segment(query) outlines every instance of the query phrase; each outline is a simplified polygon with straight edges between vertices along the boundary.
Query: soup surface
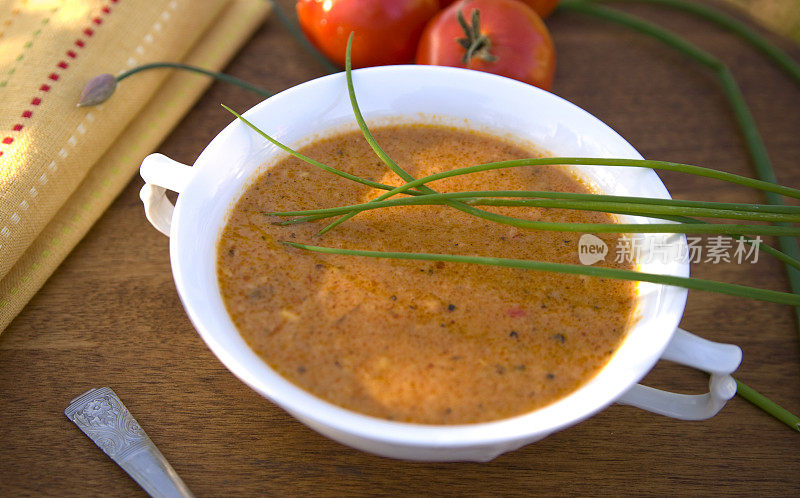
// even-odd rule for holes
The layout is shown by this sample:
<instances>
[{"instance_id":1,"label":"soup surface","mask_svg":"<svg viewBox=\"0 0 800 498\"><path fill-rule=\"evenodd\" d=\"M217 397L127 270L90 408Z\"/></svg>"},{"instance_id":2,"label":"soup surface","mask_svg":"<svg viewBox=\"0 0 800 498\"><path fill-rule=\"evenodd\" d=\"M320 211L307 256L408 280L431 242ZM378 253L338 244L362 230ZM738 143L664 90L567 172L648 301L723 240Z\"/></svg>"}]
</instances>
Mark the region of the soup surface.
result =
<instances>
[{"instance_id":1,"label":"soup surface","mask_svg":"<svg viewBox=\"0 0 800 498\"><path fill-rule=\"evenodd\" d=\"M250 347L284 377L319 397L355 411L392 420L434 424L478 423L524 413L558 400L590 379L607 361L622 340L634 310L636 285L632 282L467 264L380 259L315 253L287 247L279 241L371 250L485 255L577 264L579 233L523 230L474 217L445 206L392 207L364 212L320 237L316 233L335 218L283 227L273 224L283 219L266 213L354 204L369 200L384 192L337 177L291 157L278 162L251 184L233 209L218 246L218 281L230 316ZM438 126L402 125L375 129L376 139L397 163L415 177L480 163L542 155L495 137ZM588 188L562 168L541 166L501 170L442 180L429 184L438 191L477 190L546 190L589 192ZM301 152L330 166L386 184L397 185L404 183L383 165L357 131L316 141ZM536 208L485 207L491 211L529 219L613 223L611 214ZM612 249L618 234L599 234ZM613 262L613 253L600 265L629 268Z\"/></svg>"}]
</instances>

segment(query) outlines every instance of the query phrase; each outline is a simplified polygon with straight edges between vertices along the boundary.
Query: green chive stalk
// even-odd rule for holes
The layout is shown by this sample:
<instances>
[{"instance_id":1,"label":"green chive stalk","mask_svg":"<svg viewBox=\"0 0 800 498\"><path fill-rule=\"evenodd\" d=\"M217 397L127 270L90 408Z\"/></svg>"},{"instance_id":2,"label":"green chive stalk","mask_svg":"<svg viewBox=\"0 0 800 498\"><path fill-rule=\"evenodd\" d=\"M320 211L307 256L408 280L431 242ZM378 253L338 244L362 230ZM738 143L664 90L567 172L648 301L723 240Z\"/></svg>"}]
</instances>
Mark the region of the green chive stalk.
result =
<instances>
[{"instance_id":1,"label":"green chive stalk","mask_svg":"<svg viewBox=\"0 0 800 498\"><path fill-rule=\"evenodd\" d=\"M732 236L742 233L753 235L778 236L800 236L800 228L788 226L723 224L705 223L635 223L631 224L619 223L585 223L538 221L512 217L487 211L480 217L487 220L524 229L556 231L561 232L618 233L672 233L695 234L720 234ZM328 216L343 213L349 216L363 211L382 207L432 204L426 196L393 200L379 206L374 200L363 204L318 210L312 210L315 214ZM599 203L599 207L585 202L574 203L572 208L585 210L615 212ZM450 200L459 198L457 194L440 194L438 204L449 204ZM628 211L623 207L617 211L638 212L635 207ZM543 207L560 207L555 205ZM539 201L543 204L549 201Z\"/></svg>"},{"instance_id":2,"label":"green chive stalk","mask_svg":"<svg viewBox=\"0 0 800 498\"><path fill-rule=\"evenodd\" d=\"M118 75L102 74L97 76L88 82L79 98L78 107L99 105L104 102L114 94L118 83L131 76L140 72L153 69L178 69L204 75L226 83L232 84L253 92L262 97L267 98L273 95L270 91L241 79L221 72L213 71L201 67L188 64L173 62L154 62L135 67ZM290 19L276 1L268 0L272 5L273 9L281 23L298 43L308 52L330 73L341 72L328 59L315 49L301 31L297 24Z\"/></svg>"},{"instance_id":3,"label":"green chive stalk","mask_svg":"<svg viewBox=\"0 0 800 498\"><path fill-rule=\"evenodd\" d=\"M409 198L399 198L340 207L286 212L274 212L266 214L281 216L328 215L332 216L350 211L363 211L385 207L400 206L446 204L446 200L459 199L469 205L512 207L530 207L585 210L621 214L641 213L646 216L663 214L672 215L687 215L714 218L749 220L769 222L775 221L800 222L800 207L788 206L757 205L664 199L611 196L596 194L578 194L543 191L462 191L436 194L426 194ZM516 200L511 198L536 198L534 199Z\"/></svg>"},{"instance_id":4,"label":"green chive stalk","mask_svg":"<svg viewBox=\"0 0 800 498\"><path fill-rule=\"evenodd\" d=\"M229 83L251 91L265 98L273 95L267 90L246 81L224 73L213 71L196 66L181 63L165 62L156 62L138 66L124 72L115 77L118 83L127 78L133 75L146 70L163 68L178 69L205 75L226 83Z\"/></svg>"},{"instance_id":5,"label":"green chive stalk","mask_svg":"<svg viewBox=\"0 0 800 498\"><path fill-rule=\"evenodd\" d=\"M800 190L765 181L750 178L735 174L698 166L672 162L638 159L567 157L549 157L547 158L533 158L509 160L487 163L445 171L416 179L405 184L394 188L386 193L393 195L405 192L409 189L438 180L471 173L526 166L557 165L587 165L644 168L659 170L679 172L728 182L792 198L800 199Z\"/></svg>"},{"instance_id":6,"label":"green chive stalk","mask_svg":"<svg viewBox=\"0 0 800 498\"><path fill-rule=\"evenodd\" d=\"M732 236L741 233L752 235L775 236L800 236L800 228L766 225L716 224L708 223L695 224L675 223L630 224L618 223L566 223L530 220L518 218L487 212L481 218L490 221L524 229L543 230L561 232L614 233L669 233L692 234L718 234ZM364 209L353 209L350 213L362 211Z\"/></svg>"},{"instance_id":7,"label":"green chive stalk","mask_svg":"<svg viewBox=\"0 0 800 498\"><path fill-rule=\"evenodd\" d=\"M762 250L766 253L779 260L785 264L791 266L800 270L800 261L761 241L756 239L752 239L740 234L730 236L737 240L742 239L746 243L752 245L757 245L759 250ZM682 223L705 223L701 220L684 216L670 216L662 215L660 218Z\"/></svg>"},{"instance_id":8,"label":"green chive stalk","mask_svg":"<svg viewBox=\"0 0 800 498\"><path fill-rule=\"evenodd\" d=\"M723 12L693 1L681 0L586 0L592 2L604 3L613 2L638 3L649 4L667 7L691 13L700 17L734 33L770 59L800 85L800 66L785 52L742 22Z\"/></svg>"},{"instance_id":9,"label":"green chive stalk","mask_svg":"<svg viewBox=\"0 0 800 498\"><path fill-rule=\"evenodd\" d=\"M573 274L602 278L648 282L657 284L677 286L689 289L705 291L795 306L800 305L800 295L721 282L700 279L648 273L613 268L504 258L447 254L425 253L391 252L335 248L280 241L284 244L299 249L329 254L394 259L435 261L474 264Z\"/></svg>"},{"instance_id":10,"label":"green chive stalk","mask_svg":"<svg viewBox=\"0 0 800 498\"><path fill-rule=\"evenodd\" d=\"M352 108L359 127L366 140L377 156L396 174L406 182L413 181L413 177L404 170L392 159L385 152L379 145L370 131L364 119L357 101L352 77L351 52L354 33L351 32L348 39L345 61L345 70L348 93ZM457 201L448 201L447 205L463 212L487 219L492 213L472 207ZM357 214L357 212L350 212L321 230L319 234L324 234ZM418 188L424 193L436 193L433 189L421 183ZM385 193L373 201L378 201L389 197L393 194Z\"/></svg>"},{"instance_id":11,"label":"green chive stalk","mask_svg":"<svg viewBox=\"0 0 800 498\"><path fill-rule=\"evenodd\" d=\"M740 381L736 379L737 387L737 393L743 398L757 407L773 416L795 431L800 432L800 418Z\"/></svg>"},{"instance_id":12,"label":"green chive stalk","mask_svg":"<svg viewBox=\"0 0 800 498\"><path fill-rule=\"evenodd\" d=\"M221 106L240 120L253 130L271 143L293 156L322 170L364 185L379 189L390 190L394 187L353 175L329 166L306 156L283 144L267 134L241 115L229 107L222 103ZM422 192L414 190L406 192L412 195L422 195Z\"/></svg>"},{"instance_id":13,"label":"green chive stalk","mask_svg":"<svg viewBox=\"0 0 800 498\"><path fill-rule=\"evenodd\" d=\"M679 215L687 215L711 218L771 222L798 222L798 216L789 214L755 213L755 212L700 208L683 208L679 207L629 203L618 203L601 201L597 202L585 201L573 201L542 199L515 200L482 196L464 203L473 206L517 207L529 207L567 209L577 209L589 211L598 211L617 214L634 214L638 216Z\"/></svg>"}]
</instances>

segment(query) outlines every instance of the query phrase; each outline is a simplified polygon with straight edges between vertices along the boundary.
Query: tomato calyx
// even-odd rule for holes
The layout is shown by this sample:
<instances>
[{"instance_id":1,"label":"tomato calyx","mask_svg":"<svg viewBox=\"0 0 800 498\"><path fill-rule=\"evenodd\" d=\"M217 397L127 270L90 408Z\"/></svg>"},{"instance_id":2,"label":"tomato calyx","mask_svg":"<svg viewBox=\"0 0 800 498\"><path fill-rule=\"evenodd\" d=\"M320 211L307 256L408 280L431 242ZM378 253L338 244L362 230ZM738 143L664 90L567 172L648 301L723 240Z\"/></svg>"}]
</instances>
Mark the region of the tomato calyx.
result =
<instances>
[{"instance_id":1,"label":"tomato calyx","mask_svg":"<svg viewBox=\"0 0 800 498\"><path fill-rule=\"evenodd\" d=\"M462 45L466 51L461 61L469 67L473 58L477 57L482 60L488 62L493 62L499 59L490 52L491 46L491 39L480 31L480 12L477 8L472 10L470 23L467 22L461 10L457 11L457 19L467 37L457 39L458 43Z\"/></svg>"}]
</instances>

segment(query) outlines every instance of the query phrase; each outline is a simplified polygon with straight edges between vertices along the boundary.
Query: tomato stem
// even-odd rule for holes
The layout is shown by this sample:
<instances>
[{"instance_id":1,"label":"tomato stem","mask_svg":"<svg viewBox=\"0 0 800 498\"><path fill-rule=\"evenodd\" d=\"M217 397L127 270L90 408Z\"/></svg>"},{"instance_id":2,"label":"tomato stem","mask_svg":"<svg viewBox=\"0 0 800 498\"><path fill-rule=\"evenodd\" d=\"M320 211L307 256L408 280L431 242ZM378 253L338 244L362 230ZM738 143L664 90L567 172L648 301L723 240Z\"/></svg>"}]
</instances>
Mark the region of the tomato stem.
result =
<instances>
[{"instance_id":1,"label":"tomato stem","mask_svg":"<svg viewBox=\"0 0 800 498\"><path fill-rule=\"evenodd\" d=\"M486 62L495 62L498 58L490 53L491 45L491 39L480 31L480 11L473 8L470 23L467 23L462 11L457 11L457 19L459 23L464 31L466 38L460 38L457 40L466 50L466 51L461 61L469 67L474 56Z\"/></svg>"}]
</instances>

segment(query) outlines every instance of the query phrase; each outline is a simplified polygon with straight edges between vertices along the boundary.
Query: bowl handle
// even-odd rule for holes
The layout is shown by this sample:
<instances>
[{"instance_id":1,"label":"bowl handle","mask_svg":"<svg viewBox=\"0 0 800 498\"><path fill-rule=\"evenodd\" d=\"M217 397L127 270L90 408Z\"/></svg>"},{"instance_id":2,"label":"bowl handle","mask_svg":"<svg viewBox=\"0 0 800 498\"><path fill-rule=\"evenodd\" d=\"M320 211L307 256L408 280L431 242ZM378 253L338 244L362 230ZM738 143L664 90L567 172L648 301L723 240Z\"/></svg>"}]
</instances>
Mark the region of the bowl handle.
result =
<instances>
[{"instance_id":1,"label":"bowl handle","mask_svg":"<svg viewBox=\"0 0 800 498\"><path fill-rule=\"evenodd\" d=\"M717 414L722 408L736 393L737 388L735 380L729 375L739 367L742 356L741 349L736 345L716 343L706 340L681 329L677 330L661 358L710 373L708 393L700 395L687 395L668 392L637 384L615 401L619 403L638 407L656 413L683 420L702 420L710 418Z\"/></svg>"},{"instance_id":2,"label":"bowl handle","mask_svg":"<svg viewBox=\"0 0 800 498\"><path fill-rule=\"evenodd\" d=\"M183 191L191 178L192 174L192 167L175 161L162 154L155 153L149 155L144 159L140 168L140 175L146 182L140 191L140 198L143 202L146 216L153 226L162 233L169 237L174 206L166 196L166 190L171 190L179 193Z\"/></svg>"}]
</instances>

